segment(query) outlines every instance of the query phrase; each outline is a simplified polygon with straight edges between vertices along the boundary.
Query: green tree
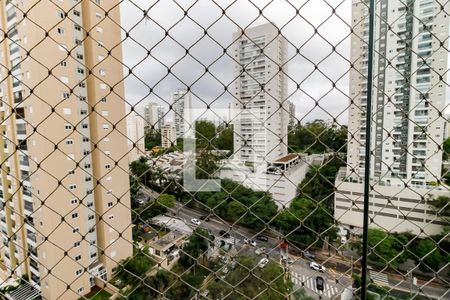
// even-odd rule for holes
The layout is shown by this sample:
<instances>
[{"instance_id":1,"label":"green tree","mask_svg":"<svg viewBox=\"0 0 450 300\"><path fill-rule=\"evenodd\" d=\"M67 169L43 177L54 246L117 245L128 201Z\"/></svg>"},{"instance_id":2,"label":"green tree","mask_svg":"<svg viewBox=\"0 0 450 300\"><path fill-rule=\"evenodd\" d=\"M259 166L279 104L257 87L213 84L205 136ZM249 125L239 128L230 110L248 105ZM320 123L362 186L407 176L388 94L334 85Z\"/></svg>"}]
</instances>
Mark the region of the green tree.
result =
<instances>
[{"instance_id":1,"label":"green tree","mask_svg":"<svg viewBox=\"0 0 450 300\"><path fill-rule=\"evenodd\" d=\"M157 146L161 146L161 134L160 130L153 129L149 129L145 134L145 147L147 150L151 150L153 147Z\"/></svg>"},{"instance_id":2,"label":"green tree","mask_svg":"<svg viewBox=\"0 0 450 300\"><path fill-rule=\"evenodd\" d=\"M387 232L381 229L369 228L368 235L368 244L371 250L370 250L368 258L372 263L377 264L377 263L385 265L389 264L392 268L398 266L399 262L403 261L401 255L403 252L403 245L397 241L394 235Z\"/></svg>"},{"instance_id":3,"label":"green tree","mask_svg":"<svg viewBox=\"0 0 450 300\"><path fill-rule=\"evenodd\" d=\"M450 137L446 139L443 143L443 160L448 160L448 159L450 152Z\"/></svg>"},{"instance_id":4,"label":"green tree","mask_svg":"<svg viewBox=\"0 0 450 300\"><path fill-rule=\"evenodd\" d=\"M416 258L420 263L419 267L421 271L430 272L437 272L441 263L445 261L444 257L442 256L438 246L432 239L428 238L426 239L422 239L417 243L416 247L412 248L413 253L417 256Z\"/></svg>"},{"instance_id":5,"label":"green tree","mask_svg":"<svg viewBox=\"0 0 450 300\"><path fill-rule=\"evenodd\" d=\"M156 200L156 203L166 208L171 208L175 206L176 199L175 196L169 194L165 194L164 192L164 194L160 194Z\"/></svg>"},{"instance_id":6,"label":"green tree","mask_svg":"<svg viewBox=\"0 0 450 300\"><path fill-rule=\"evenodd\" d=\"M195 128L196 146L197 150L206 149L210 150L214 148L212 143L216 135L216 128L213 122L206 120L199 120L195 122Z\"/></svg>"},{"instance_id":7,"label":"green tree","mask_svg":"<svg viewBox=\"0 0 450 300\"><path fill-rule=\"evenodd\" d=\"M210 298L215 299L238 299L236 300L247 299L278 300L286 299L285 296L292 292L293 285L291 281L284 278L284 272L280 265L271 260L264 268L254 267L257 263L254 257L240 256L235 268L228 273L223 280L210 282L207 287L210 293ZM230 287L235 287L233 291Z\"/></svg>"},{"instance_id":8,"label":"green tree","mask_svg":"<svg viewBox=\"0 0 450 300\"><path fill-rule=\"evenodd\" d=\"M197 263L197 259L208 249L209 243L212 239L208 231L204 228L198 227L194 231L190 237L187 244L183 248L183 250L180 256L179 262L181 266L185 269L187 269L194 264Z\"/></svg>"},{"instance_id":9,"label":"green tree","mask_svg":"<svg viewBox=\"0 0 450 300\"><path fill-rule=\"evenodd\" d=\"M232 154L234 150L233 145L234 147L233 139L234 135L233 128L233 124L224 123L217 127L217 136L215 140L215 145L217 149L224 150L228 150Z\"/></svg>"}]
</instances>

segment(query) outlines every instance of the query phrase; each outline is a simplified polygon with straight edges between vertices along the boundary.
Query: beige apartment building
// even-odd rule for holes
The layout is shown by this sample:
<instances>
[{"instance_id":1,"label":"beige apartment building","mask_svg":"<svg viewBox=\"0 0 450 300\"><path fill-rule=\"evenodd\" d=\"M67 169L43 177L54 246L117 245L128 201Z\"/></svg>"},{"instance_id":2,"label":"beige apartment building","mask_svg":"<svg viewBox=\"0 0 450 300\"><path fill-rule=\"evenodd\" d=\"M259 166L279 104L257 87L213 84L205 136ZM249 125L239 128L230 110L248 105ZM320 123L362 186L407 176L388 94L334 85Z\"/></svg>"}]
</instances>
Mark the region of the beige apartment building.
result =
<instances>
[{"instance_id":1,"label":"beige apartment building","mask_svg":"<svg viewBox=\"0 0 450 300\"><path fill-rule=\"evenodd\" d=\"M109 280L113 269L119 261L132 254L126 129L121 47L116 47L121 42L119 0L61 0L57 1L0 1L1 28L9 37L2 40L0 48L1 73L0 88L0 129L3 133L0 143L1 168L0 195L2 202L0 213L0 233L1 237L0 258L4 270L2 276L26 276L36 292L40 293L43 299L76 299L88 293L94 285Z\"/></svg>"}]
</instances>

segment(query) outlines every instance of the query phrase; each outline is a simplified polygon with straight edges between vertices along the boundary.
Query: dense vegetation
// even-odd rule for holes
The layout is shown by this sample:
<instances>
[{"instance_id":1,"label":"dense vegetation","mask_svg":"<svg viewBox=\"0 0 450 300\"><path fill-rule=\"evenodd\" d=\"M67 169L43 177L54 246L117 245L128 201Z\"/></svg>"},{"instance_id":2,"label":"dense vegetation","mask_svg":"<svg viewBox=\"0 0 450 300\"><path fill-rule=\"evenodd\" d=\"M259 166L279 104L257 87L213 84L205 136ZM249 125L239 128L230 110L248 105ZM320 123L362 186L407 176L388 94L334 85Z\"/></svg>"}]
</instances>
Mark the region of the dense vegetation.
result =
<instances>
[{"instance_id":1,"label":"dense vegetation","mask_svg":"<svg viewBox=\"0 0 450 300\"><path fill-rule=\"evenodd\" d=\"M440 265L450 262L450 257L445 249L450 249L450 242L442 235L423 238L419 238L411 233L390 233L380 229L370 228L368 234L368 243L371 250L368 257L369 263L373 266L385 267L387 265L393 268L397 268L402 263L409 259L413 260L418 265L420 270L424 272L435 272L440 269ZM353 248L361 251L361 244L358 240L351 244Z\"/></svg>"},{"instance_id":2,"label":"dense vegetation","mask_svg":"<svg viewBox=\"0 0 450 300\"><path fill-rule=\"evenodd\" d=\"M336 152L346 152L347 135L348 131L346 125L338 126L335 123L331 124L323 120L316 120L303 124L297 124L289 127L288 144L290 152L306 152L311 153Z\"/></svg>"}]
</instances>

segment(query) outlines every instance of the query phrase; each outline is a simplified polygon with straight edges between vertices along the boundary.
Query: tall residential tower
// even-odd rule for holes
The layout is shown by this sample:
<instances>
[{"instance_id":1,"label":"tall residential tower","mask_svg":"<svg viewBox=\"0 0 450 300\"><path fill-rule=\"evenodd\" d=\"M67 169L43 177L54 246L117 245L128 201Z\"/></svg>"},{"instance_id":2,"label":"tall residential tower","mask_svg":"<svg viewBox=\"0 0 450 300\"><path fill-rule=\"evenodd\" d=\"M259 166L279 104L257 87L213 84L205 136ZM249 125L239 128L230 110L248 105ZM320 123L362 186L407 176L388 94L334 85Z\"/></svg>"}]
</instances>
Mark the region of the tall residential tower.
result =
<instances>
[{"instance_id":1,"label":"tall residential tower","mask_svg":"<svg viewBox=\"0 0 450 300\"><path fill-rule=\"evenodd\" d=\"M341 171L336 181L335 206L335 217L338 222L357 227L362 227L362 198L365 161L365 144L370 143L371 152L370 161L371 190L370 197L370 210L371 226L379 227L390 231L411 231L418 234L438 234L443 223L430 208L428 200L441 195L449 195L448 187L438 184L441 177L442 155L441 146L443 142L445 118L442 116L447 98L446 81L448 51L446 46L449 28L449 19L446 13L450 8L450 4L444 1L430 0L383 0L376 3L375 42L373 70L374 87L372 95L372 122L371 140L366 139L367 84L368 68L368 39L369 29L367 1L353 0L352 15L351 61L353 65L350 74L350 84L349 131L347 169Z\"/></svg>"},{"instance_id":2,"label":"tall residential tower","mask_svg":"<svg viewBox=\"0 0 450 300\"><path fill-rule=\"evenodd\" d=\"M12 277L25 275L43 299L77 299L88 293L94 285L110 280L112 271L119 261L132 254L131 222L126 133L122 59L120 19L118 0L93 1L21 1L0 1L1 29L9 34L0 44L1 77L0 86L0 128L2 135L0 142L1 169L0 176L0 194L2 206L0 213L1 259L4 266L1 271Z\"/></svg>"},{"instance_id":3,"label":"tall residential tower","mask_svg":"<svg viewBox=\"0 0 450 300\"><path fill-rule=\"evenodd\" d=\"M247 29L245 32L239 31L233 34L234 45L231 53L236 61L235 70L234 95L235 99L233 105L234 117L234 143L235 159L250 165L272 162L279 157L287 154L287 134L289 118L289 104L287 100L287 79L286 75L287 69L286 63L287 57L287 41L280 35L276 26L272 22Z\"/></svg>"}]
</instances>

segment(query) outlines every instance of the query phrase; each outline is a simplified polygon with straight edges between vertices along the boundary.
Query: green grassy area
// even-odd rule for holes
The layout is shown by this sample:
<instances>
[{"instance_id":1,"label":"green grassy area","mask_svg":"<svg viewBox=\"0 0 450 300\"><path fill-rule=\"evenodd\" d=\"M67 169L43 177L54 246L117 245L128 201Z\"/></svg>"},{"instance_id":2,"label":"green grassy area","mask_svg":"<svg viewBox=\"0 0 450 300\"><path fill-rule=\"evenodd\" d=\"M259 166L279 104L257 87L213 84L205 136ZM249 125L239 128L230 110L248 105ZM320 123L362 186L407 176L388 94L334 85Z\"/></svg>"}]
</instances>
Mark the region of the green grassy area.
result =
<instances>
[{"instance_id":1,"label":"green grassy area","mask_svg":"<svg viewBox=\"0 0 450 300\"><path fill-rule=\"evenodd\" d=\"M104 290L103 290L99 292L94 295L90 298L88 299L93 300L106 300L110 298L111 296L111 294Z\"/></svg>"}]
</instances>

